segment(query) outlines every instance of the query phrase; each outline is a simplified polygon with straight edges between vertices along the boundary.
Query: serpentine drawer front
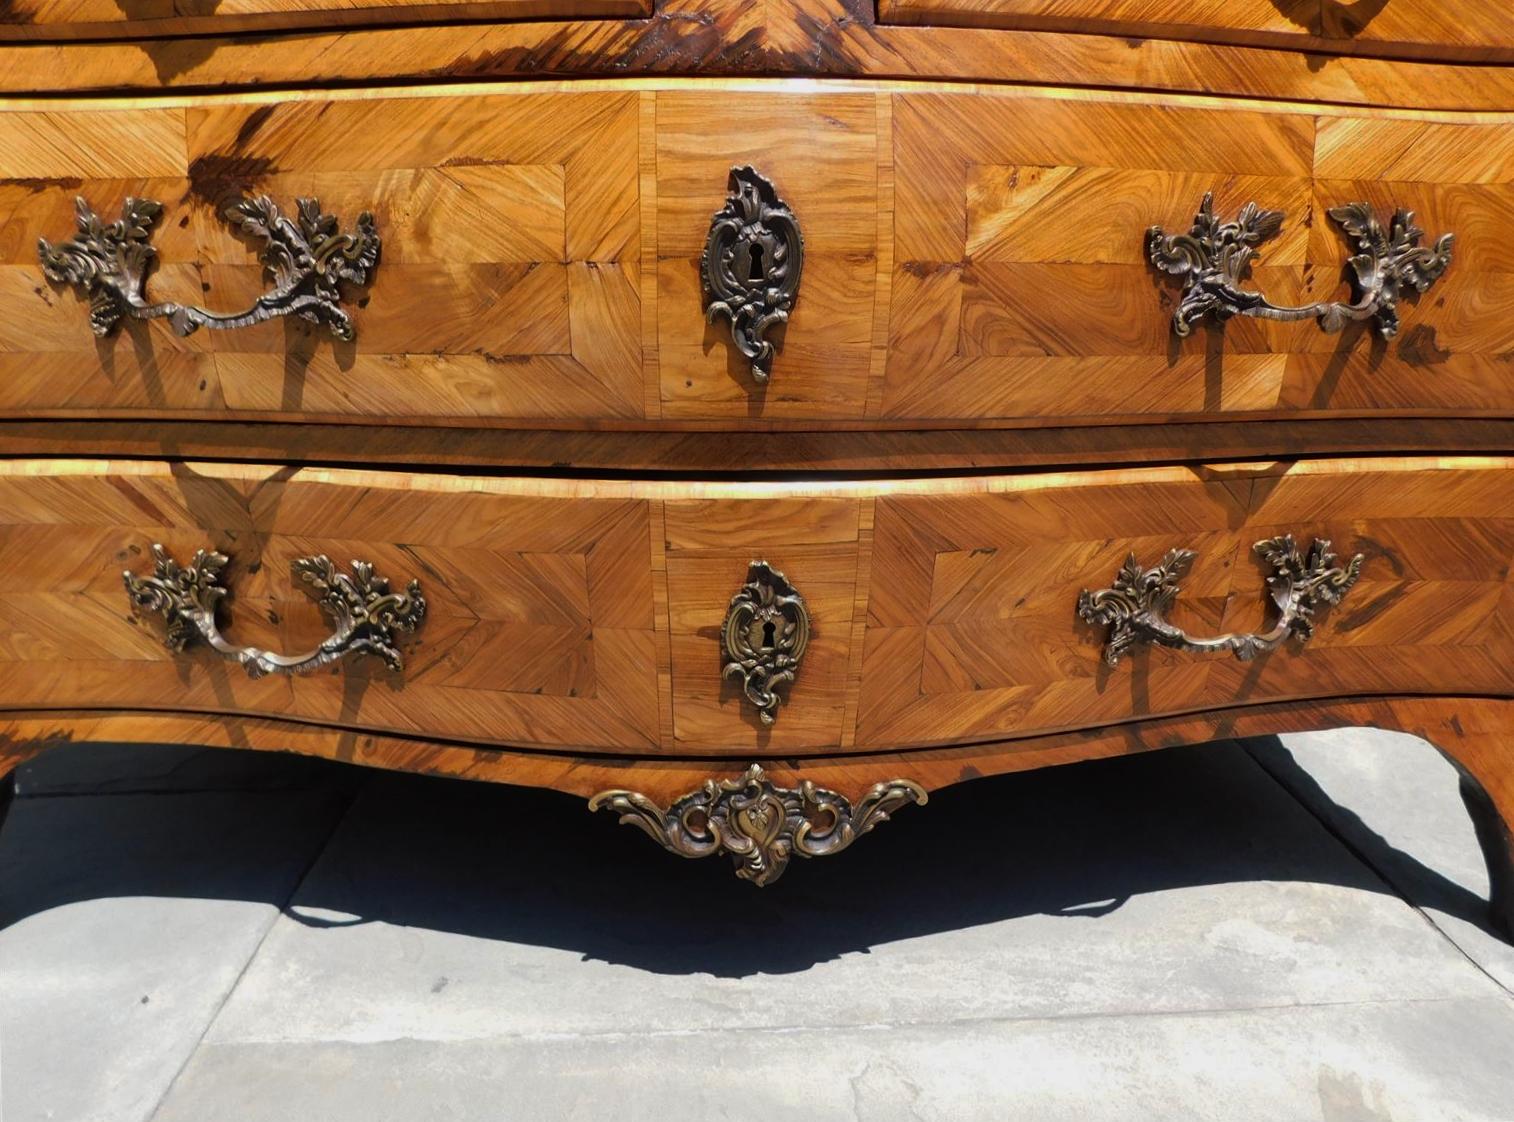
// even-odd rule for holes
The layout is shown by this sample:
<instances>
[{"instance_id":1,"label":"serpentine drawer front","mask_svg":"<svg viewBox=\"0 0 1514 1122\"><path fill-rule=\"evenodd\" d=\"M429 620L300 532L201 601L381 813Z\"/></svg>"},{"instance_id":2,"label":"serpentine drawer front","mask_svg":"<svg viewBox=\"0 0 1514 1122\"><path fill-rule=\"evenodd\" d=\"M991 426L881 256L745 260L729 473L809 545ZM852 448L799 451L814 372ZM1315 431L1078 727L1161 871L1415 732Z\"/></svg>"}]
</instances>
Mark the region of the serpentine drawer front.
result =
<instances>
[{"instance_id":1,"label":"serpentine drawer front","mask_svg":"<svg viewBox=\"0 0 1514 1122\"><path fill-rule=\"evenodd\" d=\"M1429 691L1451 671L1465 690L1497 692L1513 652L1507 578L1514 545L1514 462L1382 460L871 483L766 484L563 482L209 465L12 462L0 474L0 633L6 636L8 698L19 708L158 709L296 718L344 727L525 746L686 754L849 752L969 741L1272 700Z\"/></svg>"},{"instance_id":2,"label":"serpentine drawer front","mask_svg":"<svg viewBox=\"0 0 1514 1122\"><path fill-rule=\"evenodd\" d=\"M1 111L0 415L474 424L557 427L1037 426L1179 419L1506 415L1513 411L1514 275L1509 269L1514 118L1377 113L1042 91L959 92L846 84L801 88L756 81L745 85L530 87L95 105ZM113 269L127 246L141 264Z\"/></svg>"}]
</instances>

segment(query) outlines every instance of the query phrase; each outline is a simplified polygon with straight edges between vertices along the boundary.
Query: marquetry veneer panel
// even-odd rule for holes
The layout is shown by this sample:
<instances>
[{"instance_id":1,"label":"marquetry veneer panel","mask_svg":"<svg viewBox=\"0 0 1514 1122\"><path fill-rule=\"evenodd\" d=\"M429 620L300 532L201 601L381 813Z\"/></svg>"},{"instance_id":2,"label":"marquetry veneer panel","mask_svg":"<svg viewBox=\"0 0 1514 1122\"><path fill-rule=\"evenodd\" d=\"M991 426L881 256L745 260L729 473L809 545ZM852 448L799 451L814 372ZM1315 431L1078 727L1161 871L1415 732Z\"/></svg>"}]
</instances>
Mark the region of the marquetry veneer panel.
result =
<instances>
[{"instance_id":1,"label":"marquetry veneer panel","mask_svg":"<svg viewBox=\"0 0 1514 1122\"><path fill-rule=\"evenodd\" d=\"M1510 461L1309 461L1289 467L1159 469L1005 481L951 494L892 494L877 499L856 745L877 748L1113 723L1135 717L1305 697L1437 692L1508 695L1514 646L1514 591L1508 582L1514 545L1514 464ZM1074 619L1079 590L1108 587L1129 551L1149 568L1175 547L1199 553L1169 618L1195 635L1265 630L1272 620L1255 541L1292 533L1305 549L1316 536L1330 539L1340 560L1363 554L1361 577L1340 606L1321 612L1314 638L1242 664L1231 656L1148 648L1110 669L1101 659L1105 632Z\"/></svg>"},{"instance_id":2,"label":"marquetry veneer panel","mask_svg":"<svg viewBox=\"0 0 1514 1122\"><path fill-rule=\"evenodd\" d=\"M1116 95L690 84L667 88L540 88L428 96L394 94L0 112L0 414L423 422L550 427L953 427L1288 416L1507 416L1514 412L1514 271L1503 248L1514 241L1514 119L1301 111L1185 99L1161 105ZM249 248L218 215L228 199L267 192L287 208L309 194L348 223L370 208L385 245L368 288L347 293L358 337L344 344L291 319L178 339L161 319L96 341L78 296L41 278L35 243L68 236L76 193L109 220L128 194L164 200L149 295L227 308L246 306L267 284ZM1242 318L1179 341L1169 327L1178 287L1145 261L1145 229L1186 230L1205 191L1227 219L1249 200L1286 212L1283 234L1264 246L1252 283L1279 303L1343 297L1348 244L1324 213L1345 200L1413 209L1430 234L1456 233L1455 262L1428 295L1404 300L1401 335L1385 343L1364 324L1327 336L1312 322L1285 324ZM731 165L750 161L769 176L799 217L806 242L804 279L768 385L755 386L724 325L704 322L698 260Z\"/></svg>"},{"instance_id":3,"label":"marquetry veneer panel","mask_svg":"<svg viewBox=\"0 0 1514 1122\"><path fill-rule=\"evenodd\" d=\"M1501 248L1514 233L1514 129L1506 122L1447 122L1378 116L1283 113L1219 106L1142 106L1057 99L1007 100L950 93L897 96L893 113L895 230L889 350L880 398L882 418L903 421L1015 417L1161 420L1185 416L1511 412L1514 384L1501 375L1513 353L1514 274ZM1324 211L1355 199L1374 203L1385 219L1396 206L1413 210L1430 234L1457 233L1455 260L1445 277L1424 297L1406 299L1401 334L1384 342L1365 324L1328 336L1312 320L1289 324L1242 318L1177 339L1167 320L1179 290L1146 262L1142 233L1152 225L1186 232L1203 192L1213 190L1217 214L1228 221L1249 200L1286 213L1282 234L1265 245L1250 283L1280 304L1346 297L1343 267L1354 249Z\"/></svg>"},{"instance_id":4,"label":"marquetry veneer panel","mask_svg":"<svg viewBox=\"0 0 1514 1122\"><path fill-rule=\"evenodd\" d=\"M1326 462L872 483L752 484L562 482L197 464L13 461L0 472L0 654L8 709L161 709L297 719L348 728L518 747L683 755L820 754L980 740L1260 702L1376 694L1508 694L1514 608L1508 577L1514 546L1514 461L1461 459ZM120 570L146 571L155 540L184 562L202 547L232 555L223 625L234 642L287 651L311 647L330 627L290 577L290 561L305 554L368 560L396 584L418 577L430 608L396 676L371 659L348 660L309 677L254 679L200 646L176 656L161 644L161 621L130 616ZM1363 553L1361 579L1342 605L1322 613L1315 638L1244 665L1228 657L1146 649L1111 670L1100 661L1104 635L1074 616L1079 589L1107 587L1128 551L1152 566L1172 547L1198 551L1171 618L1196 634L1262 629L1270 617L1252 542L1283 533L1331 537L1341 558ZM814 636L774 726L763 726L735 682L721 677L720 622L752 559L783 569L808 604Z\"/></svg>"},{"instance_id":5,"label":"marquetry veneer panel","mask_svg":"<svg viewBox=\"0 0 1514 1122\"><path fill-rule=\"evenodd\" d=\"M0 329L0 407L170 414L368 417L610 418L642 414L638 94L606 92L508 97L298 100L275 104L224 103L93 113L0 112L0 212L0 303L8 312ZM152 298L188 300L216 308L245 308L268 284L251 250L218 215L228 201L252 192L269 194L290 213L298 196L315 196L350 226L369 209L384 242L382 261L365 291L347 293L358 326L356 342L346 344L290 319L178 339L164 320L133 324L97 343L75 293L50 287L38 273L35 240L69 235L73 196L80 193L109 221L127 194L157 198L167 206L154 238L160 267L148 282Z\"/></svg>"},{"instance_id":6,"label":"marquetry veneer panel","mask_svg":"<svg viewBox=\"0 0 1514 1122\"><path fill-rule=\"evenodd\" d=\"M454 480L257 467L12 461L0 476L0 645L7 705L170 708L286 717L349 726L496 742L647 749L658 743L656 598L649 559L649 504L627 496L560 495ZM344 570L351 559L369 560L398 587L417 577L428 605L427 617L406 651L404 676L391 675L376 659L349 660L310 677L249 679L241 668L198 646L178 655L164 648L161 618L131 618L120 571L151 572L148 548L155 541L185 564L199 548L219 548L233 557L225 582L232 594L221 623L234 642L285 651L311 648L331 631L312 599L296 589L289 566L296 556L326 553Z\"/></svg>"}]
</instances>

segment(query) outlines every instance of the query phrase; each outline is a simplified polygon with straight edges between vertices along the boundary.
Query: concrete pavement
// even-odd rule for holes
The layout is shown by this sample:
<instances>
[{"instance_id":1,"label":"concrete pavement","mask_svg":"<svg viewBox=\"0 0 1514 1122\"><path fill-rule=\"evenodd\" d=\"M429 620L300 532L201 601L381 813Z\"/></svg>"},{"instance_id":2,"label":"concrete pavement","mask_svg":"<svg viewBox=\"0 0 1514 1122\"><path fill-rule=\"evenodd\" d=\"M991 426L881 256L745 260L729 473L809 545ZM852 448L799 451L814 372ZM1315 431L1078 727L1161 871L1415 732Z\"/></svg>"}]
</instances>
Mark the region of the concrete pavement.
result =
<instances>
[{"instance_id":1,"label":"concrete pavement","mask_svg":"<svg viewBox=\"0 0 1514 1122\"><path fill-rule=\"evenodd\" d=\"M1498 1120L1514 1118L1514 950L1487 932L1480 909L1487 881L1451 767L1416 739L1355 730L1176 750L976 782L933 795L835 859L796 862L778 885L762 891L735 880L723 860L679 861L574 799L552 793L371 773L291 757L109 746L71 748L29 764L0 846L0 1119L132 1122L574 1119L823 1119L1272 1120Z\"/></svg>"}]
</instances>

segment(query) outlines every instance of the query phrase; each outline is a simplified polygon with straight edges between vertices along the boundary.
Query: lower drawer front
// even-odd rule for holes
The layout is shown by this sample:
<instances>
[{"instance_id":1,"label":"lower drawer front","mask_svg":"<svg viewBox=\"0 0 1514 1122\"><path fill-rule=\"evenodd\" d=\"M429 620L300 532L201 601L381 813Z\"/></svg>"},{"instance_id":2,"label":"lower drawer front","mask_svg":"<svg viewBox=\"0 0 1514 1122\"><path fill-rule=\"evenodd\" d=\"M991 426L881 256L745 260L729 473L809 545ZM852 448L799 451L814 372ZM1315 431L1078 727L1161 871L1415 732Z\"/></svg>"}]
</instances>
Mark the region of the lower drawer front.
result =
<instances>
[{"instance_id":1,"label":"lower drawer front","mask_svg":"<svg viewBox=\"0 0 1514 1122\"><path fill-rule=\"evenodd\" d=\"M0 707L18 709L166 709L269 716L491 744L591 750L743 755L874 750L983 739L1276 699L1388 693L1508 694L1514 682L1508 569L1514 550L1514 460L1437 459L1165 468L1038 476L847 483L724 484L490 479L236 465L15 461L0 465L0 658L7 662ZM286 652L314 648L335 626L295 574L295 559L325 554L344 572L351 560L366 561L399 592L415 579L428 609L413 633L393 631L402 671L373 656L338 658L309 674L254 677L199 639L171 651L160 614L130 608L121 573L152 574L154 542L183 566L202 548L228 555L216 619L229 644ZM1254 542L1286 534L1305 552L1316 538L1330 538L1341 565L1361 554L1359 578L1337 606L1320 605L1313 636L1243 662L1229 655L1138 645L1113 667L1102 658L1109 629L1078 618L1079 592L1110 587L1129 554L1151 569L1172 549L1194 550L1191 570L1179 576L1167 619L1193 636L1266 631L1277 619ZM770 725L725 667L722 621L758 559L783 572L806 606L810 639Z\"/></svg>"},{"instance_id":2,"label":"lower drawer front","mask_svg":"<svg viewBox=\"0 0 1514 1122\"><path fill-rule=\"evenodd\" d=\"M1307 461L1298 464L1109 472L969 485L952 494L889 495L877 503L857 742L869 746L917 744L1118 722L1126 718L1282 699L1389 693L1509 693L1514 604L1507 578L1514 549L1514 460ZM1110 588L1129 555L1150 570L1175 548L1196 553L1167 617L1194 637L1265 631L1279 618L1266 586L1270 569L1255 543L1290 533L1303 553L1319 538L1330 541L1340 567L1360 554L1359 577L1337 606L1319 605L1312 637L1244 662L1230 655L1138 646L1113 667L1102 658L1109 630L1074 618L1080 591Z\"/></svg>"}]
</instances>

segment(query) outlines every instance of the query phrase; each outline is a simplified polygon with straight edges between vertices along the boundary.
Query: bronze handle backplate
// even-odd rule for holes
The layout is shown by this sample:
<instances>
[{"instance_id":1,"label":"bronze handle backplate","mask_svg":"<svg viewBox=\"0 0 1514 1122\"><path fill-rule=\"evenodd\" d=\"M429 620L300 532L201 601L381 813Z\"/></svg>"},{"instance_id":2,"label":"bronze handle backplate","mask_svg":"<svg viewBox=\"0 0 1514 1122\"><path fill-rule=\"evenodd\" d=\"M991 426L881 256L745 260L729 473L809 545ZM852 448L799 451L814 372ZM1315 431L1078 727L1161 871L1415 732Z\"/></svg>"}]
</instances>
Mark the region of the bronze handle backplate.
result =
<instances>
[{"instance_id":1,"label":"bronze handle backplate","mask_svg":"<svg viewBox=\"0 0 1514 1122\"><path fill-rule=\"evenodd\" d=\"M1327 211L1358 250L1348 263L1356 291L1353 302L1319 302L1298 306L1276 306L1258 292L1241 287L1261 243L1278 234L1284 217L1281 211L1263 210L1254 201L1244 205L1236 221L1221 223L1214 217L1212 193L1206 194L1189 233L1169 235L1158 225L1146 233L1146 251L1155 268L1184 279L1184 290L1172 320L1176 335L1188 337L1197 321L1210 316L1222 322L1238 314L1287 322L1316 318L1324 332L1340 332L1348 323L1372 319L1382 338L1394 338L1399 328L1398 300L1406 287L1422 293L1438 280L1451 263L1454 235L1446 233L1430 248L1419 244L1424 231L1414 225L1414 213L1399 208L1386 231L1369 204L1356 201Z\"/></svg>"},{"instance_id":2,"label":"bronze handle backplate","mask_svg":"<svg viewBox=\"0 0 1514 1122\"><path fill-rule=\"evenodd\" d=\"M356 330L341 303L341 283L364 284L378 259L381 244L369 211L359 215L355 232L343 233L335 216L323 213L317 199L299 198L295 220L289 219L268 196L255 196L230 204L222 214L246 236L261 241L260 259L275 283L245 311L225 313L173 302L150 302L145 294L146 275L158 251L151 243L151 228L162 213L162 203L147 199L126 198L119 221L104 224L82 197L76 198L76 235L56 246L41 238L38 251L44 273L51 282L71 285L90 299L90 324L97 337L109 335L123 319L168 319L176 333L187 336L199 328L228 329L248 326L290 314L326 328L337 340L353 340Z\"/></svg>"},{"instance_id":3,"label":"bronze handle backplate","mask_svg":"<svg viewBox=\"0 0 1514 1122\"><path fill-rule=\"evenodd\" d=\"M701 264L706 319L709 324L722 316L729 321L733 342L748 361L752 378L761 385L770 378L775 349L766 336L771 328L786 322L798 296L803 263L803 240L797 217L778 195L774 184L751 166L732 167L728 181L728 197L724 207L713 215Z\"/></svg>"},{"instance_id":4,"label":"bronze handle backplate","mask_svg":"<svg viewBox=\"0 0 1514 1122\"><path fill-rule=\"evenodd\" d=\"M223 636L216 621L216 607L229 593L220 580L230 559L220 552L197 551L190 565L181 566L157 543L151 547L155 563L152 575L140 577L127 570L122 577L134 608L159 612L166 621L166 646L181 651L198 637L222 655L241 663L251 677L308 672L347 656L366 652L378 655L391 670L402 670L403 659L395 644L396 633L412 633L425 617L426 605L417 581L412 580L403 592L390 592L388 579L375 575L371 562L352 561L350 574L340 573L325 555L297 558L292 571L315 595L320 605L335 622L334 632L315 649L291 656L232 643Z\"/></svg>"},{"instance_id":5,"label":"bronze handle backplate","mask_svg":"<svg viewBox=\"0 0 1514 1122\"><path fill-rule=\"evenodd\" d=\"M1358 579L1363 556L1357 553L1344 568L1336 566L1329 540L1316 539L1306 555L1301 555L1291 534L1258 542L1253 547L1272 569L1266 585L1279 615L1267 631L1229 634L1195 639L1165 618L1179 591L1179 580L1187 573L1196 555L1192 550L1171 549L1158 567L1144 570L1133 553L1129 555L1110 588L1081 591L1076 612L1086 623L1109 628L1103 659L1113 667L1130 648L1150 643L1193 652L1230 650L1243 662L1282 645L1290 635L1303 642L1312 637L1314 612L1319 605L1337 605Z\"/></svg>"}]
</instances>

